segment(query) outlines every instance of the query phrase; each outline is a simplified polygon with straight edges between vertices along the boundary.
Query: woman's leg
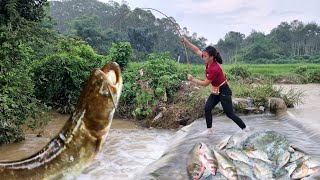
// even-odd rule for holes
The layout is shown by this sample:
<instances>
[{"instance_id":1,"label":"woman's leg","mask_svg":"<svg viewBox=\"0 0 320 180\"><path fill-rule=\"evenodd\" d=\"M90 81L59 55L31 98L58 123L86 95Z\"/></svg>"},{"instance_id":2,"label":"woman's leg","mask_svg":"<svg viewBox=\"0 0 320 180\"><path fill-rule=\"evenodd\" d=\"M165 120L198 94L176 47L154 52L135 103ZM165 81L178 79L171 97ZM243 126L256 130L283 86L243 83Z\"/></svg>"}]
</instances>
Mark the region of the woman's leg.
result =
<instances>
[{"instance_id":1,"label":"woman's leg","mask_svg":"<svg viewBox=\"0 0 320 180\"><path fill-rule=\"evenodd\" d=\"M236 115L234 113L232 105L232 100L230 95L226 95L222 94L220 96L221 103L224 111L228 118L229 117L231 119L242 129L246 128L246 126L242 120Z\"/></svg>"},{"instance_id":2,"label":"woman's leg","mask_svg":"<svg viewBox=\"0 0 320 180\"><path fill-rule=\"evenodd\" d=\"M206 120L207 128L212 128L212 110L220 101L220 100L219 96L218 96L211 94L206 102L205 107L205 116Z\"/></svg>"}]
</instances>

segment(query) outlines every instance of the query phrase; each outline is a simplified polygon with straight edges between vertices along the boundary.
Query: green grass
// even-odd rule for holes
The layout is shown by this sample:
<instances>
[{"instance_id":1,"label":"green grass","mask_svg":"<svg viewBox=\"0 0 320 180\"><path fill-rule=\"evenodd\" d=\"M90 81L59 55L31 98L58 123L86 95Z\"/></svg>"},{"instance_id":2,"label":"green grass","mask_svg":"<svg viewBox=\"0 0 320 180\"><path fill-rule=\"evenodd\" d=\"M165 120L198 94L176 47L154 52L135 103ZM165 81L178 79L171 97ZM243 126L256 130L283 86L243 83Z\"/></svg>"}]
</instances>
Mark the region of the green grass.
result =
<instances>
[{"instance_id":1,"label":"green grass","mask_svg":"<svg viewBox=\"0 0 320 180\"><path fill-rule=\"evenodd\" d=\"M224 71L224 72L228 73L228 72L232 67L237 66L242 66L247 67L253 76L262 75L262 76L267 75L294 75L293 70L299 67L303 66L308 68L308 70L320 70L320 64L243 64L239 65L233 64L232 65L228 64L222 64L221 66ZM191 64L190 67L190 71L193 76L197 78L203 79L205 77L204 75L205 65L197 65ZM187 69L189 67L185 64L181 64L182 67Z\"/></svg>"}]
</instances>

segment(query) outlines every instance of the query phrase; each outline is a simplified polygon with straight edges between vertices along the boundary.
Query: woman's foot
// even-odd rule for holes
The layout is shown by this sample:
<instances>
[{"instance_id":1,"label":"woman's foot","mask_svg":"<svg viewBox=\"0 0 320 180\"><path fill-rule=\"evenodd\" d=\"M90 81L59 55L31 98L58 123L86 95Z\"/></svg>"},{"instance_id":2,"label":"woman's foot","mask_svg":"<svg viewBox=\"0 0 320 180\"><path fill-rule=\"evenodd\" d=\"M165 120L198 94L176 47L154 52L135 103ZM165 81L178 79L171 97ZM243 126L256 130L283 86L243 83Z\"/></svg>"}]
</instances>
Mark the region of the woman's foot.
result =
<instances>
[{"instance_id":1,"label":"woman's foot","mask_svg":"<svg viewBox=\"0 0 320 180\"><path fill-rule=\"evenodd\" d=\"M214 134L213 133L213 129L212 128L208 128L207 130L207 134L210 135Z\"/></svg>"},{"instance_id":2,"label":"woman's foot","mask_svg":"<svg viewBox=\"0 0 320 180\"><path fill-rule=\"evenodd\" d=\"M213 135L213 129L212 128L208 128L207 130L199 134L204 135Z\"/></svg>"},{"instance_id":3,"label":"woman's foot","mask_svg":"<svg viewBox=\"0 0 320 180\"><path fill-rule=\"evenodd\" d=\"M243 131L248 132L250 132L251 131L249 127L250 126L246 126L243 130Z\"/></svg>"}]
</instances>

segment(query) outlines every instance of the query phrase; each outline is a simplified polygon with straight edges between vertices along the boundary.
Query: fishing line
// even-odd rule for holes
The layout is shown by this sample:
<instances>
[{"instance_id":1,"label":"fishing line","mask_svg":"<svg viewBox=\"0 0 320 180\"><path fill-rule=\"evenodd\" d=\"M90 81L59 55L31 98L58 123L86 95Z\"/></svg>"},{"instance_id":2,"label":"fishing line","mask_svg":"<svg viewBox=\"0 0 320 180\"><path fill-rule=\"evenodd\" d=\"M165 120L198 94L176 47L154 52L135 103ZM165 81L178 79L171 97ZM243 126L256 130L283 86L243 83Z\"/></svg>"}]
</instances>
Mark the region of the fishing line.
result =
<instances>
[{"instance_id":1,"label":"fishing line","mask_svg":"<svg viewBox=\"0 0 320 180\"><path fill-rule=\"evenodd\" d=\"M167 16L167 15L160 11L156 9L152 8L138 8L141 9L148 10L152 10L157 12L163 15L172 23L180 37L182 37L182 36L177 26L176 27L176 23L171 20L170 17ZM190 64L187 52L186 46L184 42L182 42L183 46L184 46L184 50L187 62L188 72L190 75ZM130 13L132 12L130 11L127 13L125 13L118 18L110 24L112 25L119 20Z\"/></svg>"}]
</instances>

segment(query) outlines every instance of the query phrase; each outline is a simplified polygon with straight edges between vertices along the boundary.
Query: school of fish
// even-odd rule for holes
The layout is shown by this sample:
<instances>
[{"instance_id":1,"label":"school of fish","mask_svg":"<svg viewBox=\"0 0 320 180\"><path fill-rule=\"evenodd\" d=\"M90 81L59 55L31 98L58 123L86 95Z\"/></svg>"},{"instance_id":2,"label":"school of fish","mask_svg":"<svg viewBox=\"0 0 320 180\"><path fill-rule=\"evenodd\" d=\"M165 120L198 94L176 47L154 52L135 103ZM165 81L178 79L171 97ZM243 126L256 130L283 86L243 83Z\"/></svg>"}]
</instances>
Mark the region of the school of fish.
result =
<instances>
[{"instance_id":1,"label":"school of fish","mask_svg":"<svg viewBox=\"0 0 320 180\"><path fill-rule=\"evenodd\" d=\"M187 169L190 179L197 180L201 179L209 180L213 179L224 180L272 180L301 179L305 180L310 179L320 179L320 163L305 152L300 149L289 144L289 143L285 136L273 131L253 131L251 132L242 132L236 133L224 139L216 146L211 148L207 143L200 142L194 146L190 153L190 157L187 163Z\"/></svg>"}]
</instances>

